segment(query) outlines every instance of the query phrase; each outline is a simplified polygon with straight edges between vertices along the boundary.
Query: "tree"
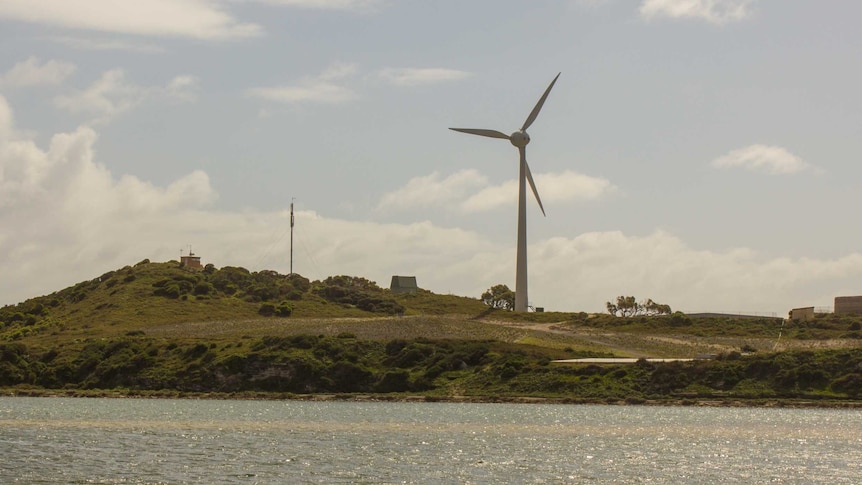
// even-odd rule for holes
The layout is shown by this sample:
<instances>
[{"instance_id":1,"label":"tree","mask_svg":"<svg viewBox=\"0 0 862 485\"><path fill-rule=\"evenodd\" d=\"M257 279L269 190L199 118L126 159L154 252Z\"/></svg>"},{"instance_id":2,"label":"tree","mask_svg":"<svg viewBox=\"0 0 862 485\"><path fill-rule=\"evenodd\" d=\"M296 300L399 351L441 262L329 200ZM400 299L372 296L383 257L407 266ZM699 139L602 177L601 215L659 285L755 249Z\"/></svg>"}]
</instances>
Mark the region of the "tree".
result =
<instances>
[{"instance_id":1,"label":"tree","mask_svg":"<svg viewBox=\"0 0 862 485\"><path fill-rule=\"evenodd\" d=\"M638 314L639 306L634 296L618 296L616 300L616 304L609 302L605 303L609 313L616 316L629 317Z\"/></svg>"},{"instance_id":2,"label":"tree","mask_svg":"<svg viewBox=\"0 0 862 485\"><path fill-rule=\"evenodd\" d=\"M647 316L662 315L668 315L672 313L671 306L664 304L660 304L650 299L639 303L634 296L618 296L615 304L611 302L606 302L606 307L609 313L616 316L629 317L643 315Z\"/></svg>"},{"instance_id":3,"label":"tree","mask_svg":"<svg viewBox=\"0 0 862 485\"><path fill-rule=\"evenodd\" d=\"M642 306L645 315L668 315L672 313L671 306L664 304L660 304L648 298Z\"/></svg>"},{"instance_id":4,"label":"tree","mask_svg":"<svg viewBox=\"0 0 862 485\"><path fill-rule=\"evenodd\" d=\"M515 297L515 293L509 289L505 284L498 284L493 286L481 295L481 301L492 308L499 309L512 310L514 307Z\"/></svg>"}]
</instances>

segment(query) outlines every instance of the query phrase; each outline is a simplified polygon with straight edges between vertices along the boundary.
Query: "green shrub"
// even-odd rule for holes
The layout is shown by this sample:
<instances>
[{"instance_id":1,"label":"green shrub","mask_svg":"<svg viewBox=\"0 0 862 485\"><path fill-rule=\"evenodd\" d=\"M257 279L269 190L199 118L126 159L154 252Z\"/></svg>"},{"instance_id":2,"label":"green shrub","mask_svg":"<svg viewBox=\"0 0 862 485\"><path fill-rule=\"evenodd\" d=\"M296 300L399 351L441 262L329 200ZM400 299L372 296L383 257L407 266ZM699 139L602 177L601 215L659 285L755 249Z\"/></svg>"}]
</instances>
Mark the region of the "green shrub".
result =
<instances>
[{"instance_id":1,"label":"green shrub","mask_svg":"<svg viewBox=\"0 0 862 485\"><path fill-rule=\"evenodd\" d=\"M375 391L384 393L395 392L404 392L410 390L409 371L398 369L396 370L386 372L375 387Z\"/></svg>"},{"instance_id":2,"label":"green shrub","mask_svg":"<svg viewBox=\"0 0 862 485\"><path fill-rule=\"evenodd\" d=\"M195 295L207 295L214 292L215 290L214 286L210 282L201 281L196 284L193 291Z\"/></svg>"},{"instance_id":3,"label":"green shrub","mask_svg":"<svg viewBox=\"0 0 862 485\"><path fill-rule=\"evenodd\" d=\"M285 301L279 305L275 311L276 314L281 317L288 317L292 314L293 308L291 304Z\"/></svg>"},{"instance_id":4,"label":"green shrub","mask_svg":"<svg viewBox=\"0 0 862 485\"><path fill-rule=\"evenodd\" d=\"M157 296L161 296L172 299L176 299L180 297L181 293L180 287L176 283L172 283L162 287L158 287L154 290L153 294Z\"/></svg>"},{"instance_id":5,"label":"green shrub","mask_svg":"<svg viewBox=\"0 0 862 485\"><path fill-rule=\"evenodd\" d=\"M692 323L691 319L688 316L681 312L677 311L672 314L670 320L671 325L675 327L686 326L690 326Z\"/></svg>"},{"instance_id":6,"label":"green shrub","mask_svg":"<svg viewBox=\"0 0 862 485\"><path fill-rule=\"evenodd\" d=\"M204 343L199 343L186 350L185 356L190 359L195 359L207 353L208 348Z\"/></svg>"},{"instance_id":7,"label":"green shrub","mask_svg":"<svg viewBox=\"0 0 862 485\"><path fill-rule=\"evenodd\" d=\"M330 277L322 282L315 282L314 293L328 301L352 306L368 312L390 314L394 315L403 313L406 309L391 297L388 292L380 288L375 282L359 277L339 275Z\"/></svg>"},{"instance_id":8,"label":"green shrub","mask_svg":"<svg viewBox=\"0 0 862 485\"><path fill-rule=\"evenodd\" d=\"M373 376L373 373L361 366L350 362L338 361L330 368L329 375L334 385L332 391L345 392L361 392L369 390L369 384Z\"/></svg>"},{"instance_id":9,"label":"green shrub","mask_svg":"<svg viewBox=\"0 0 862 485\"><path fill-rule=\"evenodd\" d=\"M836 379L832 382L830 386L833 391L844 393L850 397L855 399L861 397L862 397L862 374L858 373L853 373L851 374L847 374Z\"/></svg>"},{"instance_id":10,"label":"green shrub","mask_svg":"<svg viewBox=\"0 0 862 485\"><path fill-rule=\"evenodd\" d=\"M263 316L271 316L275 314L276 308L274 304L270 302L263 302L258 309L258 313Z\"/></svg>"},{"instance_id":11,"label":"green shrub","mask_svg":"<svg viewBox=\"0 0 862 485\"><path fill-rule=\"evenodd\" d=\"M406 340L402 339L396 339L389 341L386 345L385 350L387 355L391 357L396 355L400 353L408 344Z\"/></svg>"}]
</instances>

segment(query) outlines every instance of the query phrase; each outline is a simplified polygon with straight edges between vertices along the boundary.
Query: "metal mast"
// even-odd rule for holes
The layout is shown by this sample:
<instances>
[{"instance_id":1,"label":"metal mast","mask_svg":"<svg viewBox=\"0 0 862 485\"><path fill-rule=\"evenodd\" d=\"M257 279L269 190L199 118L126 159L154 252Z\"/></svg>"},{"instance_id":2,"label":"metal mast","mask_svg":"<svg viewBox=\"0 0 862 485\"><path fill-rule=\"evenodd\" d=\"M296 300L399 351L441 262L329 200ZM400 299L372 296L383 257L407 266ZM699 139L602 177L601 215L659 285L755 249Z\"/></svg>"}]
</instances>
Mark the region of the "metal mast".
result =
<instances>
[{"instance_id":1,"label":"metal mast","mask_svg":"<svg viewBox=\"0 0 862 485\"><path fill-rule=\"evenodd\" d=\"M290 270L289 274L293 275L293 234L295 221L294 216L294 202L295 198L292 198L290 209Z\"/></svg>"}]
</instances>

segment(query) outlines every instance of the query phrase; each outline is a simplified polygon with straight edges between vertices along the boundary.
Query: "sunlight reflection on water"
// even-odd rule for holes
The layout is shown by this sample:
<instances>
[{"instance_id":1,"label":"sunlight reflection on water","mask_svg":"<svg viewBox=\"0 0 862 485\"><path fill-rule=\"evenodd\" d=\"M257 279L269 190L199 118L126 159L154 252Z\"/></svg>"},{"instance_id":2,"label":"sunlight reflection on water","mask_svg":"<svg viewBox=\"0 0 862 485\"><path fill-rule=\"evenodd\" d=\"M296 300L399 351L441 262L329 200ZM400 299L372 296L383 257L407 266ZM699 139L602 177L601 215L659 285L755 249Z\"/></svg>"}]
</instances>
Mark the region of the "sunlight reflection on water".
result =
<instances>
[{"instance_id":1,"label":"sunlight reflection on water","mask_svg":"<svg viewBox=\"0 0 862 485\"><path fill-rule=\"evenodd\" d=\"M414 403L23 398L0 398L0 483L348 483L857 483L862 471L862 412L855 410L719 408L612 406Z\"/></svg>"}]
</instances>

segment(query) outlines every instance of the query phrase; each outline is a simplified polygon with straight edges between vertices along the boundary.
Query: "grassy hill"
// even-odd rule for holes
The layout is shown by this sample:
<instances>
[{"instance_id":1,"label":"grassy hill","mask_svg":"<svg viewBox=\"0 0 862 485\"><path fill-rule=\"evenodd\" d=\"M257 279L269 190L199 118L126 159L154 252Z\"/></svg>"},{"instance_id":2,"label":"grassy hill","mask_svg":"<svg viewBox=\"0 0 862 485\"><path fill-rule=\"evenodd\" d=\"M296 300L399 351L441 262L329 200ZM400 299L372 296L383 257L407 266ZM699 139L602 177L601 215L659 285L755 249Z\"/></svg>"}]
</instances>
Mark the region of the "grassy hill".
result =
<instances>
[{"instance_id":1,"label":"grassy hill","mask_svg":"<svg viewBox=\"0 0 862 485\"><path fill-rule=\"evenodd\" d=\"M146 260L133 266L128 266L51 294L0 309L0 340L21 341L48 347L71 338L104 338L132 332L159 333L163 327L169 327L173 337L193 339L214 331L226 322L245 322L263 332L268 328L286 325L288 315L292 322L305 319L365 319L407 315L436 314L479 314L486 309L479 300L455 296L435 295L426 291L397 297L366 279L351 277L336 277L313 283L298 275L280 275L272 271L250 272L242 268L228 267L219 269L209 266L203 271L188 271L175 262L153 263ZM221 336L228 338L240 336L229 332ZM178 327L187 326L188 332L179 331Z\"/></svg>"},{"instance_id":2,"label":"grassy hill","mask_svg":"<svg viewBox=\"0 0 862 485\"><path fill-rule=\"evenodd\" d=\"M783 322L773 319L692 318L684 315L627 318L581 313L516 313L490 309L477 299L427 292L397 296L361 277L335 276L319 281L269 271L251 272L239 267L207 268L193 272L175 262L153 263L145 260L62 290L0 309L0 385L20 392L47 389L75 392L111 389L134 393L163 392L278 393L336 393L421 394L430 398L530 396L577 400L716 398L752 399L775 398L857 399L862 393L861 319L827 314L811 322ZM581 357L691 357L706 353L720 355L719 359L677 365L569 366L550 364L551 360Z\"/></svg>"}]
</instances>

